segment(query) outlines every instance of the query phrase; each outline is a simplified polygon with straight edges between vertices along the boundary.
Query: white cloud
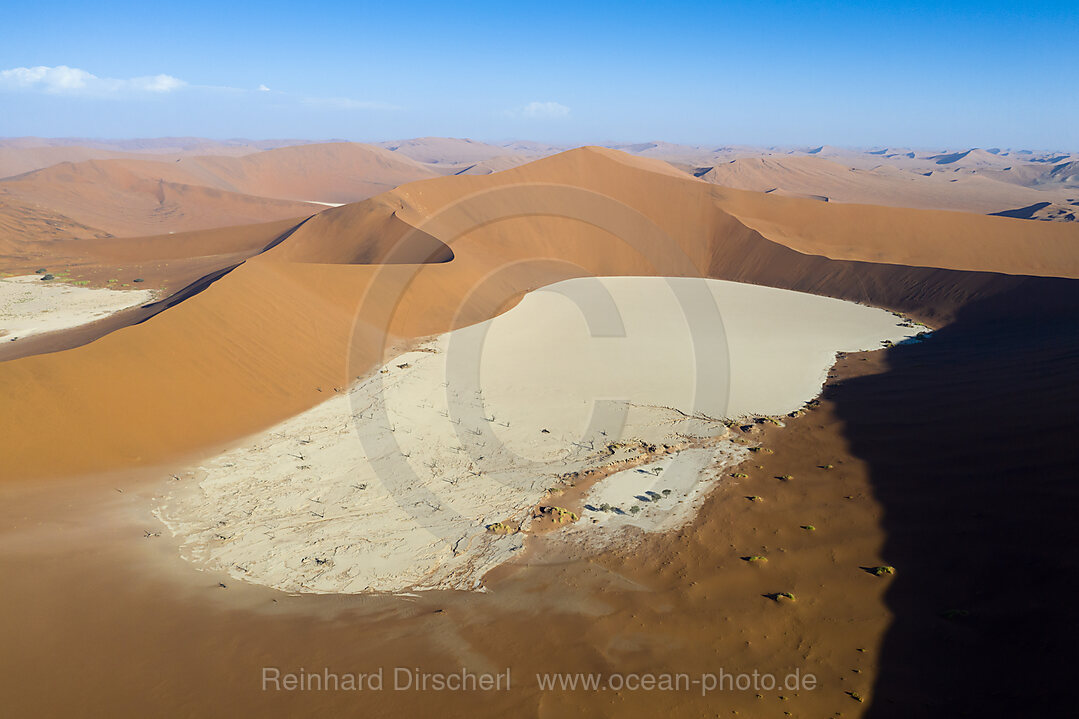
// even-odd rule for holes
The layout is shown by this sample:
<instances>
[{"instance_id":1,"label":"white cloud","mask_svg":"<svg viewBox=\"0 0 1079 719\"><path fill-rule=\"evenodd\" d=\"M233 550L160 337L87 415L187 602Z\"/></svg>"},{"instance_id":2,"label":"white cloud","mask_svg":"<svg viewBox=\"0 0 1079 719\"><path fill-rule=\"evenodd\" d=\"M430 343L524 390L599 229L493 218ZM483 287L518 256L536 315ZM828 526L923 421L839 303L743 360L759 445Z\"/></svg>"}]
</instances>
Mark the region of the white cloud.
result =
<instances>
[{"instance_id":1,"label":"white cloud","mask_svg":"<svg viewBox=\"0 0 1079 719\"><path fill-rule=\"evenodd\" d=\"M111 98L124 98L165 94L184 88L200 92L258 94L274 92L267 86L260 83L255 90L225 86L191 85L180 79L166 74L119 79L100 77L82 69L62 65L54 66L18 67L0 71L0 91L17 91L36 92L53 95ZM273 94L285 101L314 107L341 110L365 110L394 111L402 108L383 102L358 100L342 97L306 97L278 91Z\"/></svg>"},{"instance_id":2,"label":"white cloud","mask_svg":"<svg viewBox=\"0 0 1079 719\"><path fill-rule=\"evenodd\" d=\"M187 84L183 81L170 75L160 74L155 76L136 78L126 81L127 85L134 89L152 92L170 92Z\"/></svg>"},{"instance_id":3,"label":"white cloud","mask_svg":"<svg viewBox=\"0 0 1079 719\"><path fill-rule=\"evenodd\" d=\"M570 113L570 108L557 102L531 102L520 108L510 111L509 115L514 116L535 119L541 119L562 118L567 117Z\"/></svg>"},{"instance_id":4,"label":"white cloud","mask_svg":"<svg viewBox=\"0 0 1079 719\"><path fill-rule=\"evenodd\" d=\"M55 94L114 95L125 93L167 93L186 86L184 81L172 76L164 74L123 79L98 77L82 69L62 65L53 67L42 66L30 67L19 67L0 71L0 89L20 89Z\"/></svg>"}]
</instances>

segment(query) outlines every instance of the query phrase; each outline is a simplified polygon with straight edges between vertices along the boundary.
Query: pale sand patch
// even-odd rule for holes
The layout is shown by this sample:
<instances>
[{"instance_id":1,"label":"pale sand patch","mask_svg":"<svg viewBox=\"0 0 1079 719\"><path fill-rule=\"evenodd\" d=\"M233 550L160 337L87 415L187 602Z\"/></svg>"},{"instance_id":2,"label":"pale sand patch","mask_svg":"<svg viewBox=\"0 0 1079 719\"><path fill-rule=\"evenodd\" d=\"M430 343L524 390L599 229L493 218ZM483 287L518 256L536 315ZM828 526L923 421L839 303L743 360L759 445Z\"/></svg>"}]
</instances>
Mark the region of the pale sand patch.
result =
<instances>
[{"instance_id":1,"label":"pale sand patch","mask_svg":"<svg viewBox=\"0 0 1079 719\"><path fill-rule=\"evenodd\" d=\"M7 277L0 279L0 335L7 341L38 334L66 329L95 321L125 309L147 303L154 298L153 292L146 290L118 290L72 286L57 280L41 281L41 275Z\"/></svg>"},{"instance_id":2,"label":"pale sand patch","mask_svg":"<svg viewBox=\"0 0 1079 719\"><path fill-rule=\"evenodd\" d=\"M664 531L684 524L725 467L741 460L745 449L725 439L723 417L790 412L817 394L836 352L878 348L882 340L899 341L915 332L882 310L800 293L715 280L643 278L572 279L529 294L512 310L490 321L439 336L417 350L399 356L350 389L199 467L155 511L183 543L184 557L244 579L288 591L330 593L440 588L479 589L484 574L522 548L525 533L495 534L485 528L499 522L528 529L533 508L587 472L609 473L628 463L645 463L602 480L589 500L621 505L650 488L664 497L634 516L610 514L573 530L607 532L632 525L648 531Z\"/></svg>"}]
</instances>

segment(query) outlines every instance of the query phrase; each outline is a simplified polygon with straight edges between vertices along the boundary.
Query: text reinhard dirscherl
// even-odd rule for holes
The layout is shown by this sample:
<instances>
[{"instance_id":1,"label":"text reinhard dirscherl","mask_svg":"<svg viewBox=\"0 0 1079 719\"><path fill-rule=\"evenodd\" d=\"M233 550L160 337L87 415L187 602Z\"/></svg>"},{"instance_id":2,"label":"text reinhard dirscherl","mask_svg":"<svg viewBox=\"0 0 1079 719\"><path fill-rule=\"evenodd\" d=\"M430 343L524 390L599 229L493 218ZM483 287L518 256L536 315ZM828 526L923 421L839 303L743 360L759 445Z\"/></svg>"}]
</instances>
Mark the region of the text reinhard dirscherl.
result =
<instances>
[{"instance_id":1,"label":"text reinhard dirscherl","mask_svg":"<svg viewBox=\"0 0 1079 719\"><path fill-rule=\"evenodd\" d=\"M428 672L412 667L378 668L365 673L299 669L286 671L276 667L263 667L261 681L262 691L312 692L329 691L451 691L506 691L512 688L510 667L501 672L474 672L466 668L450 672ZM818 684L814 674L795 669L784 675L758 671L746 672L729 672L720 667L717 672L687 673L552 673L535 675L536 684L541 691L654 691L699 692L702 696L713 692L814 690Z\"/></svg>"}]
</instances>

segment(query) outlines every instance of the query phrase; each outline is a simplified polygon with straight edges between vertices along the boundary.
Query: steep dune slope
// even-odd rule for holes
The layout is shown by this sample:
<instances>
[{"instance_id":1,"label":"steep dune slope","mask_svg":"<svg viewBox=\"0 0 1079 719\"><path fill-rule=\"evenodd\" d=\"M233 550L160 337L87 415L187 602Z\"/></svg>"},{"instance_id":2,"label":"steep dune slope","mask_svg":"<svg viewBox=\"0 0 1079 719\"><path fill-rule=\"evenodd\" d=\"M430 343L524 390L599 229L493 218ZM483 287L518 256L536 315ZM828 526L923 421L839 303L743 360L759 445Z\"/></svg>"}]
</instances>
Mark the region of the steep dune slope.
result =
<instances>
[{"instance_id":1,"label":"steep dune slope","mask_svg":"<svg viewBox=\"0 0 1079 719\"><path fill-rule=\"evenodd\" d=\"M197 294L146 321L72 350L0 363L0 390L8 400L0 425L4 478L55 475L156 462L252 432L324 400L412 339L471 324L503 311L527 291L569 277L592 275L706 276L772 285L867 302L944 320L973 299L1021 287L1026 279L992 273L1079 275L1074 248L1079 232L1074 226L949 213L831 204L725 189L689 178L662 162L586 147L494 175L446 177L408 184L371 200L322 212Z\"/></svg>"}]
</instances>

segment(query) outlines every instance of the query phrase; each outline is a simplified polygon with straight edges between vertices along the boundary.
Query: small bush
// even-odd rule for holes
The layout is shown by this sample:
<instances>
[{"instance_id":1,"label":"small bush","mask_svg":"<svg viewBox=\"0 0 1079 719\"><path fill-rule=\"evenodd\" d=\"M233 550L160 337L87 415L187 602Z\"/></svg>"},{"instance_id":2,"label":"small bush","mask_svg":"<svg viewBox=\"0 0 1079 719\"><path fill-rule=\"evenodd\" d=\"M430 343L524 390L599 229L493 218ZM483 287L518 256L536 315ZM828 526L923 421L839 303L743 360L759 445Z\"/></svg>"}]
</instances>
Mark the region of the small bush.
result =
<instances>
[{"instance_id":1,"label":"small bush","mask_svg":"<svg viewBox=\"0 0 1079 719\"><path fill-rule=\"evenodd\" d=\"M46 281L52 280L54 279L54 275L53 274L45 273L41 278L41 280Z\"/></svg>"},{"instance_id":2,"label":"small bush","mask_svg":"<svg viewBox=\"0 0 1079 719\"><path fill-rule=\"evenodd\" d=\"M640 511L640 507L637 505L635 505L630 508L630 513L635 515L636 514Z\"/></svg>"},{"instance_id":3,"label":"small bush","mask_svg":"<svg viewBox=\"0 0 1079 719\"><path fill-rule=\"evenodd\" d=\"M45 274L48 270L44 268L40 268L35 271L36 274Z\"/></svg>"},{"instance_id":4,"label":"small bush","mask_svg":"<svg viewBox=\"0 0 1079 719\"><path fill-rule=\"evenodd\" d=\"M133 279L134 284L135 283L140 283L144 282L144 279L142 278L137 278Z\"/></svg>"}]
</instances>

